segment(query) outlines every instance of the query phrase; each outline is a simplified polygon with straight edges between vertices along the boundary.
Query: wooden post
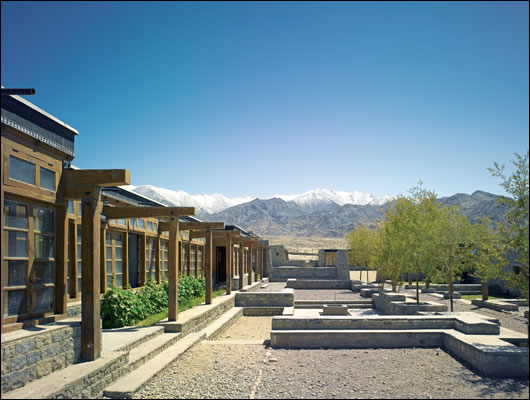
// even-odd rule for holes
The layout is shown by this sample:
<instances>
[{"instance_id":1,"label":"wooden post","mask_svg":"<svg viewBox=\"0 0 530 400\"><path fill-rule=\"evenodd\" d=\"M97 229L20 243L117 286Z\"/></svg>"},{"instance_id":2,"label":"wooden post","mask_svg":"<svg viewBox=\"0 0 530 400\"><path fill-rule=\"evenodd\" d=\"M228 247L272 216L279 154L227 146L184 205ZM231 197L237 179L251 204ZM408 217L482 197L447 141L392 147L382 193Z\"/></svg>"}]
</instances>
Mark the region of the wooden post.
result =
<instances>
[{"instance_id":1,"label":"wooden post","mask_svg":"<svg viewBox=\"0 0 530 400\"><path fill-rule=\"evenodd\" d=\"M194 245L195 249L195 277L199 277L199 267L198 260L199 246L196 244Z\"/></svg>"},{"instance_id":2,"label":"wooden post","mask_svg":"<svg viewBox=\"0 0 530 400\"><path fill-rule=\"evenodd\" d=\"M232 240L230 234L227 234L226 243L226 258L225 262L226 272L226 293L227 295L231 294L231 282L232 260Z\"/></svg>"},{"instance_id":3,"label":"wooden post","mask_svg":"<svg viewBox=\"0 0 530 400\"><path fill-rule=\"evenodd\" d=\"M247 261L248 279L248 285L251 285L252 283L252 248L250 244L249 245L248 250Z\"/></svg>"},{"instance_id":4,"label":"wooden post","mask_svg":"<svg viewBox=\"0 0 530 400\"><path fill-rule=\"evenodd\" d=\"M239 275L239 289L240 291L243 287L244 269L243 259L244 253L244 246L243 242L240 242L239 247L239 269L238 273Z\"/></svg>"},{"instance_id":5,"label":"wooden post","mask_svg":"<svg viewBox=\"0 0 530 400\"><path fill-rule=\"evenodd\" d=\"M155 266L156 272L155 274L156 278L155 278L158 283L162 282L161 276L160 265L161 265L160 260L160 235L158 232L156 240L155 241L155 252L156 256L155 259Z\"/></svg>"},{"instance_id":6,"label":"wooden post","mask_svg":"<svg viewBox=\"0 0 530 400\"><path fill-rule=\"evenodd\" d=\"M257 279L258 278L261 280L263 278L262 271L262 261L261 256L262 248L259 244L256 251L256 261L257 267L256 265L258 275Z\"/></svg>"},{"instance_id":7,"label":"wooden post","mask_svg":"<svg viewBox=\"0 0 530 400\"><path fill-rule=\"evenodd\" d=\"M68 230L67 207L67 200L65 203L57 208L57 214L56 249L56 265L55 288L55 314L67 314L67 294L66 290L68 267Z\"/></svg>"},{"instance_id":8,"label":"wooden post","mask_svg":"<svg viewBox=\"0 0 530 400\"><path fill-rule=\"evenodd\" d=\"M82 359L86 361L92 361L97 359L101 356L102 342L102 338L100 314L100 215L102 210L101 195L101 188L95 185L91 190L86 192L82 200L82 312L81 319L82 323L81 354Z\"/></svg>"},{"instance_id":9,"label":"wooden post","mask_svg":"<svg viewBox=\"0 0 530 400\"><path fill-rule=\"evenodd\" d=\"M205 257L206 257L205 262L205 281L206 287L205 300L205 304L212 304L212 256L213 238L212 234L211 229L207 228L206 230Z\"/></svg>"},{"instance_id":10,"label":"wooden post","mask_svg":"<svg viewBox=\"0 0 530 400\"><path fill-rule=\"evenodd\" d=\"M168 259L168 321L176 321L178 317L178 266L179 262L178 255L178 233L179 225L178 217L171 217L169 228Z\"/></svg>"},{"instance_id":11,"label":"wooden post","mask_svg":"<svg viewBox=\"0 0 530 400\"><path fill-rule=\"evenodd\" d=\"M255 252L255 282L259 281L258 280L259 264L258 254L259 256L259 247L256 247Z\"/></svg>"}]
</instances>

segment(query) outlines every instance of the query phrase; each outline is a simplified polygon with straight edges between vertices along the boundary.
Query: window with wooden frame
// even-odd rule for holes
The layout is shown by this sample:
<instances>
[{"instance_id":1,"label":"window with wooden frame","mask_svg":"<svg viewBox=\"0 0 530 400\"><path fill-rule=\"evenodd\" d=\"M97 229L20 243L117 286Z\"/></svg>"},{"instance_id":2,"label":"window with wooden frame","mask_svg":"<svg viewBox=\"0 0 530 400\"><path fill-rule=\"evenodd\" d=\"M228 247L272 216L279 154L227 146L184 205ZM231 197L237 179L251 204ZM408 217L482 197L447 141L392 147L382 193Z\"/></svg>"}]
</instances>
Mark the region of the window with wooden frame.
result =
<instances>
[{"instance_id":1,"label":"window with wooden frame","mask_svg":"<svg viewBox=\"0 0 530 400\"><path fill-rule=\"evenodd\" d=\"M4 304L3 317L7 318L8 322L13 322L20 318L44 314L48 312L53 312L54 304L55 276L55 210L13 200L5 199L3 212L5 218L3 234L4 256L2 262L2 275L7 277L3 288Z\"/></svg>"},{"instance_id":2,"label":"window with wooden frame","mask_svg":"<svg viewBox=\"0 0 530 400\"><path fill-rule=\"evenodd\" d=\"M105 235L105 256L106 286L107 288L116 287L123 287L123 234L120 232L111 232L107 231Z\"/></svg>"},{"instance_id":3,"label":"window with wooden frame","mask_svg":"<svg viewBox=\"0 0 530 400\"><path fill-rule=\"evenodd\" d=\"M82 226L77 224L76 235L76 270L74 276L78 277L77 278L77 288L76 286L77 293L82 293ZM81 209L81 207L78 208Z\"/></svg>"},{"instance_id":4,"label":"window with wooden frame","mask_svg":"<svg viewBox=\"0 0 530 400\"><path fill-rule=\"evenodd\" d=\"M197 246L197 263L199 271L198 276L202 276L204 275L203 262L203 247L201 246Z\"/></svg>"},{"instance_id":5,"label":"window with wooden frame","mask_svg":"<svg viewBox=\"0 0 530 400\"><path fill-rule=\"evenodd\" d=\"M190 261L190 275L192 276L196 276L196 263L195 265L196 259L196 246L192 244L191 246L190 244L190 255L189 253Z\"/></svg>"},{"instance_id":6,"label":"window with wooden frame","mask_svg":"<svg viewBox=\"0 0 530 400\"><path fill-rule=\"evenodd\" d=\"M161 282L169 280L168 279L168 258L169 242L166 240L160 240L160 280Z\"/></svg>"},{"instance_id":7,"label":"window with wooden frame","mask_svg":"<svg viewBox=\"0 0 530 400\"><path fill-rule=\"evenodd\" d=\"M156 239L147 237L146 240L145 270L146 271L145 282L147 282L152 279L156 280Z\"/></svg>"},{"instance_id":8,"label":"window with wooden frame","mask_svg":"<svg viewBox=\"0 0 530 400\"><path fill-rule=\"evenodd\" d=\"M187 271L187 243L181 241L180 244L181 251L180 258L180 270L179 274L181 275L185 275Z\"/></svg>"}]
</instances>

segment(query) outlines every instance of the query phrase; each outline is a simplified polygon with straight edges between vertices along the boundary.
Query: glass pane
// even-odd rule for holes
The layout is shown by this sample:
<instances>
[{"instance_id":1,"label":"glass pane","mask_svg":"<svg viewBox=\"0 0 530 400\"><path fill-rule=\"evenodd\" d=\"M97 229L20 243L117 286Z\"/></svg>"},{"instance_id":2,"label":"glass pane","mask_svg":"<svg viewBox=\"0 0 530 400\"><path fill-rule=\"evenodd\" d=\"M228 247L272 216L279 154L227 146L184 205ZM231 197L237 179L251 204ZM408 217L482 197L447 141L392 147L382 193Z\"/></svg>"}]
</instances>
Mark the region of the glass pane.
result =
<instances>
[{"instance_id":1,"label":"glass pane","mask_svg":"<svg viewBox=\"0 0 530 400\"><path fill-rule=\"evenodd\" d=\"M117 222L119 225L126 225L126 219L118 219Z\"/></svg>"},{"instance_id":2,"label":"glass pane","mask_svg":"<svg viewBox=\"0 0 530 400\"><path fill-rule=\"evenodd\" d=\"M19 286L23 285L23 286L27 284L27 267L28 261L7 261L8 267L8 286Z\"/></svg>"},{"instance_id":3,"label":"glass pane","mask_svg":"<svg viewBox=\"0 0 530 400\"><path fill-rule=\"evenodd\" d=\"M78 278L81 278L82 276L82 261L78 261L77 264L77 274Z\"/></svg>"},{"instance_id":4,"label":"glass pane","mask_svg":"<svg viewBox=\"0 0 530 400\"><path fill-rule=\"evenodd\" d=\"M157 231L157 223L153 223L153 228L155 229L153 229L156 233Z\"/></svg>"},{"instance_id":5,"label":"glass pane","mask_svg":"<svg viewBox=\"0 0 530 400\"><path fill-rule=\"evenodd\" d=\"M7 291L7 316L26 314L26 290L15 290L13 291ZM5 309L3 314L6 314Z\"/></svg>"},{"instance_id":6,"label":"glass pane","mask_svg":"<svg viewBox=\"0 0 530 400\"><path fill-rule=\"evenodd\" d=\"M34 278L34 283L37 284L54 283L54 270L55 262L41 262L43 261L38 262L36 261L33 265Z\"/></svg>"},{"instance_id":7,"label":"glass pane","mask_svg":"<svg viewBox=\"0 0 530 400\"><path fill-rule=\"evenodd\" d=\"M118 233L117 233L113 235L114 237L116 247L117 246L122 246L122 235Z\"/></svg>"},{"instance_id":8,"label":"glass pane","mask_svg":"<svg viewBox=\"0 0 530 400\"><path fill-rule=\"evenodd\" d=\"M147 229L151 231L153 230L153 225L151 221L147 221Z\"/></svg>"},{"instance_id":9,"label":"glass pane","mask_svg":"<svg viewBox=\"0 0 530 400\"><path fill-rule=\"evenodd\" d=\"M106 252L105 256L107 260L112 260L112 247L110 246L106 246Z\"/></svg>"},{"instance_id":10,"label":"glass pane","mask_svg":"<svg viewBox=\"0 0 530 400\"><path fill-rule=\"evenodd\" d=\"M35 174L35 165L31 163L13 156L9 156L9 177L16 180L34 185L35 185L36 181Z\"/></svg>"},{"instance_id":11,"label":"glass pane","mask_svg":"<svg viewBox=\"0 0 530 400\"><path fill-rule=\"evenodd\" d=\"M68 203L68 213L71 214L75 214L74 207L74 205L73 201L69 200Z\"/></svg>"},{"instance_id":12,"label":"glass pane","mask_svg":"<svg viewBox=\"0 0 530 400\"><path fill-rule=\"evenodd\" d=\"M35 258L55 258L55 236L38 234L35 234Z\"/></svg>"},{"instance_id":13,"label":"glass pane","mask_svg":"<svg viewBox=\"0 0 530 400\"><path fill-rule=\"evenodd\" d=\"M19 232L7 231L8 236L7 245L8 246L7 255L10 257L28 257L28 245L27 241L28 233L24 232Z\"/></svg>"},{"instance_id":14,"label":"glass pane","mask_svg":"<svg viewBox=\"0 0 530 400\"><path fill-rule=\"evenodd\" d=\"M122 259L122 247L115 247L115 258L118 259Z\"/></svg>"},{"instance_id":15,"label":"glass pane","mask_svg":"<svg viewBox=\"0 0 530 400\"><path fill-rule=\"evenodd\" d=\"M40 167L40 187L46 189L50 190L55 191L56 187L55 186L55 172L42 167Z\"/></svg>"},{"instance_id":16,"label":"glass pane","mask_svg":"<svg viewBox=\"0 0 530 400\"><path fill-rule=\"evenodd\" d=\"M66 290L67 295L69 295L70 291L70 281L69 277L67 277Z\"/></svg>"},{"instance_id":17,"label":"glass pane","mask_svg":"<svg viewBox=\"0 0 530 400\"><path fill-rule=\"evenodd\" d=\"M35 288L35 300L33 312L37 312L44 311L48 310L53 309L54 291L54 287L41 287L39 288Z\"/></svg>"},{"instance_id":18,"label":"glass pane","mask_svg":"<svg viewBox=\"0 0 530 400\"><path fill-rule=\"evenodd\" d=\"M116 271L114 272L118 273L122 273L122 261L115 261L115 265Z\"/></svg>"},{"instance_id":19,"label":"glass pane","mask_svg":"<svg viewBox=\"0 0 530 400\"><path fill-rule=\"evenodd\" d=\"M11 201L5 200L4 204L6 209L5 220L5 226L10 227L24 229L28 229L27 206L22 204L16 203Z\"/></svg>"},{"instance_id":20,"label":"glass pane","mask_svg":"<svg viewBox=\"0 0 530 400\"><path fill-rule=\"evenodd\" d=\"M137 227L137 222L136 218L131 218L130 221L132 227L135 228Z\"/></svg>"},{"instance_id":21,"label":"glass pane","mask_svg":"<svg viewBox=\"0 0 530 400\"><path fill-rule=\"evenodd\" d=\"M44 233L55 233L55 224L54 211L52 210L41 208L36 206L34 211L35 215L35 230Z\"/></svg>"},{"instance_id":22,"label":"glass pane","mask_svg":"<svg viewBox=\"0 0 530 400\"><path fill-rule=\"evenodd\" d=\"M108 231L106 234L106 244L107 246L111 246L112 244L111 235Z\"/></svg>"},{"instance_id":23,"label":"glass pane","mask_svg":"<svg viewBox=\"0 0 530 400\"><path fill-rule=\"evenodd\" d=\"M81 244L82 242L82 227L78 225L77 228L77 244Z\"/></svg>"},{"instance_id":24,"label":"glass pane","mask_svg":"<svg viewBox=\"0 0 530 400\"><path fill-rule=\"evenodd\" d=\"M108 274L112 274L112 261L107 261L106 264L106 273Z\"/></svg>"},{"instance_id":25,"label":"glass pane","mask_svg":"<svg viewBox=\"0 0 530 400\"><path fill-rule=\"evenodd\" d=\"M139 228L144 229L145 229L144 220L142 219L138 219L138 222Z\"/></svg>"},{"instance_id":26,"label":"glass pane","mask_svg":"<svg viewBox=\"0 0 530 400\"><path fill-rule=\"evenodd\" d=\"M79 202L78 207L79 212L79 216L82 216L82 206L81 202Z\"/></svg>"},{"instance_id":27,"label":"glass pane","mask_svg":"<svg viewBox=\"0 0 530 400\"><path fill-rule=\"evenodd\" d=\"M78 292L82 292L82 282L81 278L78 278L78 288L77 286Z\"/></svg>"},{"instance_id":28,"label":"glass pane","mask_svg":"<svg viewBox=\"0 0 530 400\"><path fill-rule=\"evenodd\" d=\"M118 274L114 277L116 277L116 286L118 287L122 287L123 285L123 281L122 276L120 273L118 276Z\"/></svg>"},{"instance_id":29,"label":"glass pane","mask_svg":"<svg viewBox=\"0 0 530 400\"><path fill-rule=\"evenodd\" d=\"M106 284L107 286L105 287L110 288L112 287L113 280L113 276L111 275L107 275L107 280Z\"/></svg>"}]
</instances>

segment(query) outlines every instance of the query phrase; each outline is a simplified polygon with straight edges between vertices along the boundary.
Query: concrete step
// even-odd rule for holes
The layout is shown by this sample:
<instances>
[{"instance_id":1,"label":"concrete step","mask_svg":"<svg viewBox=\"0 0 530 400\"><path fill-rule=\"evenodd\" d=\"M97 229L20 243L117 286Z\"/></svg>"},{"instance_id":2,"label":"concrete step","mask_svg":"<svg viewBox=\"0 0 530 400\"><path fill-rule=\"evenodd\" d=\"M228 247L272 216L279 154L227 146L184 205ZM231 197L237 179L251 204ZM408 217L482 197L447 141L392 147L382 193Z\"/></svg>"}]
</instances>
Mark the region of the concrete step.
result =
<instances>
[{"instance_id":1,"label":"concrete step","mask_svg":"<svg viewBox=\"0 0 530 400\"><path fill-rule=\"evenodd\" d=\"M137 347L159 335L164 334L164 328L160 326L143 327L138 327L130 326L121 328L109 329L102 329L103 351L128 351Z\"/></svg>"},{"instance_id":2,"label":"concrete step","mask_svg":"<svg viewBox=\"0 0 530 400\"><path fill-rule=\"evenodd\" d=\"M303 304L301 305L295 304L295 308L300 309L306 309L323 308L324 305L328 305L343 304L341 303L326 303L322 304ZM344 304L347 305L348 309L368 309L373 307L371 303L371 301L368 305L368 303L364 304Z\"/></svg>"},{"instance_id":3,"label":"concrete step","mask_svg":"<svg viewBox=\"0 0 530 400\"><path fill-rule=\"evenodd\" d=\"M129 362L126 368L130 371L134 370L166 349L174 344L183 337L181 333L163 333L156 336L150 340L142 343L141 345L130 350L129 357Z\"/></svg>"},{"instance_id":4,"label":"concrete step","mask_svg":"<svg viewBox=\"0 0 530 400\"><path fill-rule=\"evenodd\" d=\"M94 361L74 364L33 381L18 389L2 394L2 399L22 399L65 398L95 398L101 395L101 390L100 381L104 384L108 384L119 377L121 373L121 367L127 363L128 357L127 352L121 351L119 352L102 352L101 357Z\"/></svg>"},{"instance_id":5,"label":"concrete step","mask_svg":"<svg viewBox=\"0 0 530 400\"><path fill-rule=\"evenodd\" d=\"M265 316L282 315L285 307L263 306L254 306L250 307L243 307L243 316Z\"/></svg>"},{"instance_id":6,"label":"concrete step","mask_svg":"<svg viewBox=\"0 0 530 400\"><path fill-rule=\"evenodd\" d=\"M116 382L105 388L103 392L104 396L112 398L132 398L132 395L142 386L171 363L183 355L189 349L206 337L206 332L203 331L198 333L192 333L183 338L138 368L123 377Z\"/></svg>"},{"instance_id":7,"label":"concrete step","mask_svg":"<svg viewBox=\"0 0 530 400\"><path fill-rule=\"evenodd\" d=\"M235 322L243 315L243 308L232 308L226 312L219 318L212 323L204 329L205 334L207 339L213 339L221 334Z\"/></svg>"}]
</instances>

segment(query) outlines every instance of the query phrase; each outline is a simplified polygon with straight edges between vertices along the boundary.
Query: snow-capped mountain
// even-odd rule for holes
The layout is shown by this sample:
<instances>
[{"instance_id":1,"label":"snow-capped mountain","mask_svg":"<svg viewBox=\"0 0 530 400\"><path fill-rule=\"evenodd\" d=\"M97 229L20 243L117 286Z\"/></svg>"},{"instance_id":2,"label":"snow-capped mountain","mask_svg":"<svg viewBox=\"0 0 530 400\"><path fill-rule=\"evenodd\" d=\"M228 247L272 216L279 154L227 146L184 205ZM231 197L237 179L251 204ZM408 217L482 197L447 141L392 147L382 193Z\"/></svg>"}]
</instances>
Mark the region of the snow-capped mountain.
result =
<instances>
[{"instance_id":1,"label":"snow-capped mountain","mask_svg":"<svg viewBox=\"0 0 530 400\"><path fill-rule=\"evenodd\" d=\"M397 197L388 195L380 197L375 197L369 193L356 191L352 192L335 191L327 189L317 189L315 190L311 190L301 194L293 195L278 195L270 197L272 198L279 198L285 201L293 201L298 204L304 206L312 205L313 206L320 203L326 203L333 202L341 206L346 204L361 205L365 205L369 204L374 205L380 205L393 200Z\"/></svg>"},{"instance_id":2,"label":"snow-capped mountain","mask_svg":"<svg viewBox=\"0 0 530 400\"><path fill-rule=\"evenodd\" d=\"M201 194L191 195L181 190L176 191L157 187L150 185L142 186L127 186L128 189L160 202L167 205L176 206L192 206L197 208L197 216L203 216L206 214L214 214L222 211L228 208L255 200L255 197L247 196L228 198L218 193L210 195ZM337 205L341 206L346 204L361 205L380 205L392 200L396 197L392 196L383 196L377 198L368 193L355 191L356 192L344 192L325 189L318 189L295 195L277 195L270 198L277 198L287 201L292 201L306 211L313 211L317 209L325 209L329 211Z\"/></svg>"},{"instance_id":3,"label":"snow-capped mountain","mask_svg":"<svg viewBox=\"0 0 530 400\"><path fill-rule=\"evenodd\" d=\"M254 200L254 197L246 196L232 198L228 198L218 193L210 195L201 194L191 195L181 190L171 190L150 185L138 186L134 186L130 185L125 187L128 189L169 206L186 207L197 207L197 215L212 214L219 212L227 208Z\"/></svg>"}]
</instances>

